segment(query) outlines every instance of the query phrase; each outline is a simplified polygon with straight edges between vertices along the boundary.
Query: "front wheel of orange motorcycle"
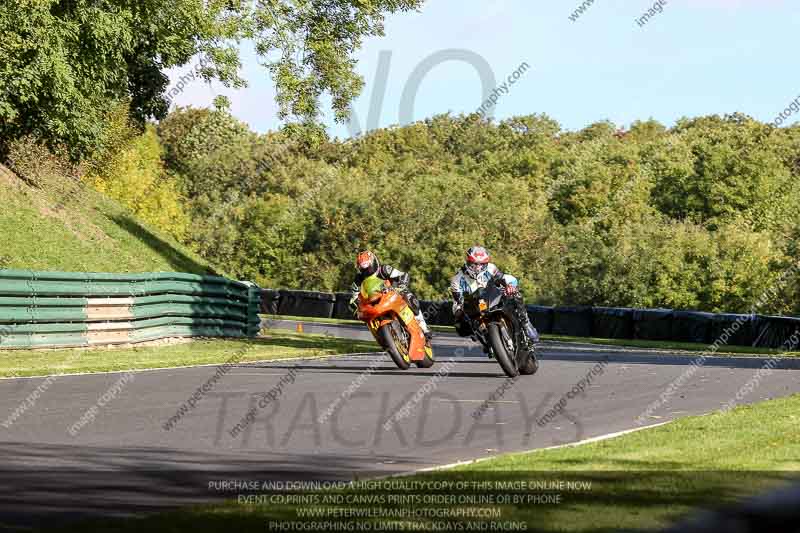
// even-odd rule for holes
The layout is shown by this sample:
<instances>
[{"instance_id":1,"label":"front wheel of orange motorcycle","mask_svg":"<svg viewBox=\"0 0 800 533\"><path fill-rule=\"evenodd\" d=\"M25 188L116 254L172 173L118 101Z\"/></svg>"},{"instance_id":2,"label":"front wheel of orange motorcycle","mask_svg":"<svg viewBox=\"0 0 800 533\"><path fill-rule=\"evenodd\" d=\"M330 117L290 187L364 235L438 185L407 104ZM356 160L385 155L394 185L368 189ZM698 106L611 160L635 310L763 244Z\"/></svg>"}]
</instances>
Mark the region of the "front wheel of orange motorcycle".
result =
<instances>
[{"instance_id":1,"label":"front wheel of orange motorcycle","mask_svg":"<svg viewBox=\"0 0 800 533\"><path fill-rule=\"evenodd\" d=\"M399 369L405 370L410 367L409 346L410 348L410 336L407 330L401 325L397 319L390 323L381 326L378 331L378 335L380 339L380 343L390 356Z\"/></svg>"},{"instance_id":2,"label":"front wheel of orange motorcycle","mask_svg":"<svg viewBox=\"0 0 800 533\"><path fill-rule=\"evenodd\" d=\"M434 362L434 358L432 348L429 341L426 341L425 348L425 354L424 358L420 361L415 362L416 366L420 368L429 368L433 366Z\"/></svg>"}]
</instances>

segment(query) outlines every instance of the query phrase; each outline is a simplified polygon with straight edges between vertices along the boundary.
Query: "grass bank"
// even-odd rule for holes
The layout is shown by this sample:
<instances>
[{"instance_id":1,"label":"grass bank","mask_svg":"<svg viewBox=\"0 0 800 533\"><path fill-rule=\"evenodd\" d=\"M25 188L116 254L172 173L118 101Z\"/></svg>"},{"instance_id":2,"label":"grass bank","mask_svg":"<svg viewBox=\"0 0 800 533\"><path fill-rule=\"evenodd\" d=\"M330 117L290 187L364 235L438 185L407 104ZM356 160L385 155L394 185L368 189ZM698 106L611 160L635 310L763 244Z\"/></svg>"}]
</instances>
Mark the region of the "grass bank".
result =
<instances>
[{"instance_id":1,"label":"grass bank","mask_svg":"<svg viewBox=\"0 0 800 533\"><path fill-rule=\"evenodd\" d=\"M58 181L63 189L36 188L23 181L0 164L0 234L3 238L0 254L0 268L15 268L52 271L143 272L154 271L175 271L203 274L212 270L206 262L174 240L141 223L127 210L114 201L88 187L63 178Z\"/></svg>"}]
</instances>

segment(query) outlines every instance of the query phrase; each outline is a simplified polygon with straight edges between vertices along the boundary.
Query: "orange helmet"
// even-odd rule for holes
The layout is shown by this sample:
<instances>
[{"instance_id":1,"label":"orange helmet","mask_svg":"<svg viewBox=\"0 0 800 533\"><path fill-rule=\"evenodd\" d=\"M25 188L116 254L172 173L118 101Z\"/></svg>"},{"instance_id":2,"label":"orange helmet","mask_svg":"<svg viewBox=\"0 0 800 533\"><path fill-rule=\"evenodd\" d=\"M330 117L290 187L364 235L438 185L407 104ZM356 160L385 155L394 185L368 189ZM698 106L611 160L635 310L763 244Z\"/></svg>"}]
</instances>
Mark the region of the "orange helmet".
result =
<instances>
[{"instance_id":1,"label":"orange helmet","mask_svg":"<svg viewBox=\"0 0 800 533\"><path fill-rule=\"evenodd\" d=\"M356 259L356 268L363 274L367 276L374 274L378 271L380 264L376 255L372 252L367 250L359 253Z\"/></svg>"}]
</instances>

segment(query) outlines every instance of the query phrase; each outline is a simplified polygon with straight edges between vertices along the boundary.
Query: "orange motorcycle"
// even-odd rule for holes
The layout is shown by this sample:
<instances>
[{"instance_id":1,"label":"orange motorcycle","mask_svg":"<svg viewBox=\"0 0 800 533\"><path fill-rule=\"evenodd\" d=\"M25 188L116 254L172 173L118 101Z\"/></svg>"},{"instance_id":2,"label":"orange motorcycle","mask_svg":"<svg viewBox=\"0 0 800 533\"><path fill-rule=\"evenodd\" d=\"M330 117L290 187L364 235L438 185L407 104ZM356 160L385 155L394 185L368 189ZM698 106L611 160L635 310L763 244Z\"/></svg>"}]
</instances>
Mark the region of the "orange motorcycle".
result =
<instances>
[{"instance_id":1,"label":"orange motorcycle","mask_svg":"<svg viewBox=\"0 0 800 533\"><path fill-rule=\"evenodd\" d=\"M362 282L358 298L358 318L366 323L379 345L388 352L392 359L399 368L404 370L409 368L412 362L421 368L430 368L434 362L432 348L426 340L423 332L415 316L402 294L392 287L390 283L373 275L368 277Z\"/></svg>"}]
</instances>

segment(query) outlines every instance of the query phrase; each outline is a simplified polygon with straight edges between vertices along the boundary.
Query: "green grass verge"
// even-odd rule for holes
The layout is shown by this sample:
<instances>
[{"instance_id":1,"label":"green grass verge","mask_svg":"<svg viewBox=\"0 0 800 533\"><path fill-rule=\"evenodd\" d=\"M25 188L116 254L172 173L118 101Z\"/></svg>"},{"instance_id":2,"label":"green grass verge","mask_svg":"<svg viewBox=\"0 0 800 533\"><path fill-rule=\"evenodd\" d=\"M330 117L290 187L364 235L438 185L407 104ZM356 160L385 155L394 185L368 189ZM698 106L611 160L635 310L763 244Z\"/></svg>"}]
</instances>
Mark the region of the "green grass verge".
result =
<instances>
[{"instance_id":1,"label":"green grass verge","mask_svg":"<svg viewBox=\"0 0 800 533\"><path fill-rule=\"evenodd\" d=\"M239 360L243 362L285 358L329 355L376 350L375 343L330 337L322 335L300 334L278 330L271 330L262 337L255 339L225 339L195 340L185 343L123 347L52 350L0 350L0 377L49 375L53 374L103 372L223 363L236 354L245 353Z\"/></svg>"},{"instance_id":2,"label":"green grass verge","mask_svg":"<svg viewBox=\"0 0 800 533\"><path fill-rule=\"evenodd\" d=\"M488 480L538 480L591 482L590 488L561 491L562 502L550 505L523 503L488 506L500 509L503 521L527 522L529 531L552 532L604 533L631 528L648 530L661 527L699 508L717 506L780 484L791 471L800 471L800 395L735 409L731 412L685 418L666 425L590 444L543 451L506 455L454 469L402 478L403 483L417 481L484 482ZM242 504L232 501L223 504L198 506L132 520L92 522L65 531L173 532L266 531L269 520L297 520L298 505ZM363 504L345 504L339 508L364 508ZM509 492L489 490L477 491L482 494ZM465 528L470 519L455 520ZM374 488L358 494L377 494Z\"/></svg>"},{"instance_id":3,"label":"green grass verge","mask_svg":"<svg viewBox=\"0 0 800 533\"><path fill-rule=\"evenodd\" d=\"M175 271L204 274L210 271L209 265L198 256L168 237L142 224L127 210L112 200L87 187L80 190L80 194L63 198L29 186L12 174L0 168L0 234L4 236L0 253L0 268L16 268L53 271L143 272L152 271Z\"/></svg>"},{"instance_id":4,"label":"green grass verge","mask_svg":"<svg viewBox=\"0 0 800 533\"><path fill-rule=\"evenodd\" d=\"M561 335L543 334L541 338L547 341L567 342L606 345L622 347L645 348L674 351L702 352L708 350L709 345L701 343L618 339L609 339L589 337L577 337ZM776 349L726 345L717 350L717 355L780 355L792 357L800 355L800 351L782 352ZM313 323L346 324L360 325L364 323L355 320L317 318L271 315L262 315L266 318ZM456 332L452 326L431 326L432 331L451 333Z\"/></svg>"}]
</instances>

